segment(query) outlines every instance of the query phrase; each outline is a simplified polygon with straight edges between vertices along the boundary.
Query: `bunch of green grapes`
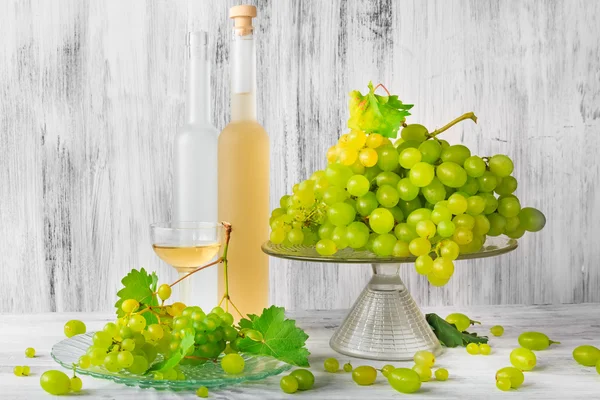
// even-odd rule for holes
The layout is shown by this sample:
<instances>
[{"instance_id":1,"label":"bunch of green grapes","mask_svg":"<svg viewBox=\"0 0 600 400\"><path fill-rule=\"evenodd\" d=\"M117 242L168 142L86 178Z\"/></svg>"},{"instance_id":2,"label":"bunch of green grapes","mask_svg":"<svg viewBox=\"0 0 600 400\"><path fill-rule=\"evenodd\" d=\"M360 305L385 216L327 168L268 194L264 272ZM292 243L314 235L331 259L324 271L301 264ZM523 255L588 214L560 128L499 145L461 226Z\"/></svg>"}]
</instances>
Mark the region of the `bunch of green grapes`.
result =
<instances>
[{"instance_id":1,"label":"bunch of green grapes","mask_svg":"<svg viewBox=\"0 0 600 400\"><path fill-rule=\"evenodd\" d=\"M280 198L280 207L273 210L270 220L271 230L270 241L275 244L315 246L318 253L327 256L349 247L356 250L367 250L378 256L416 257L415 266L418 273L427 276L431 285L442 286L446 284L454 273L454 262L460 254L477 252L482 248L487 236L498 236L504 234L511 238L520 238L526 231L537 232L545 226L545 216L535 208L523 208L514 193L517 188L517 180L511 175L514 168L513 161L505 155L500 154L489 157L472 156L470 149L462 145L451 145L429 133L423 125L406 125L401 132L401 138L394 143L379 134L370 134L355 130L341 136L337 144L327 151L328 167L312 174L310 178L295 185L291 194Z\"/></svg>"}]
</instances>

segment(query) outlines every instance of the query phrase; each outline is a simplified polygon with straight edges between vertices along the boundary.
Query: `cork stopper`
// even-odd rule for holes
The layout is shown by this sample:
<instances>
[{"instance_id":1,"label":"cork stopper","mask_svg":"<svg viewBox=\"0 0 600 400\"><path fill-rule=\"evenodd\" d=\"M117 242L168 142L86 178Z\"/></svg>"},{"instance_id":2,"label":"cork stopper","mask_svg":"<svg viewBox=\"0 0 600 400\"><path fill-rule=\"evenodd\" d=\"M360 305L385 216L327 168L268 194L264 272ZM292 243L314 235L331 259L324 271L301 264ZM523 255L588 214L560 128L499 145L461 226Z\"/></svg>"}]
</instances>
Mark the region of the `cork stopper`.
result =
<instances>
[{"instance_id":1,"label":"cork stopper","mask_svg":"<svg viewBox=\"0 0 600 400\"><path fill-rule=\"evenodd\" d=\"M253 30L252 22L252 18L255 18L257 15L257 11L255 6L249 5L240 5L230 8L229 17L234 20L234 24L236 35L243 36L251 34Z\"/></svg>"}]
</instances>

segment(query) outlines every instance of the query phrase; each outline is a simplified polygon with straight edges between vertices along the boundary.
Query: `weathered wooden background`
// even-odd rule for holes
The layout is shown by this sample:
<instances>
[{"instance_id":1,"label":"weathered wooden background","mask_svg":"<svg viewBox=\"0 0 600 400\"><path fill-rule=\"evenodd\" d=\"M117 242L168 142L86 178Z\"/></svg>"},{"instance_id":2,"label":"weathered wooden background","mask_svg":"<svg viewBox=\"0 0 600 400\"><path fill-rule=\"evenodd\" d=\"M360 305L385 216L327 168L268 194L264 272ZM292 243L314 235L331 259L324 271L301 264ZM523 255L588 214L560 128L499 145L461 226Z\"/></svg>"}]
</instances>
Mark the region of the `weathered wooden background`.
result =
<instances>
[{"instance_id":1,"label":"weathered wooden background","mask_svg":"<svg viewBox=\"0 0 600 400\"><path fill-rule=\"evenodd\" d=\"M451 283L442 289L431 287L408 266L402 274L418 302L424 305L448 304L571 303L600 301L600 97L600 1L429 1L355 0L267 1L259 1L258 57L259 117L272 138L272 205L296 182L325 165L325 151L345 129L347 93L352 89L365 89L369 80L385 83L406 102L416 103L411 120L434 128L467 111L476 111L480 124L465 123L444 135L451 141L465 143L482 156L502 152L515 157L521 202L540 208L549 218L545 231L524 237L517 252L494 259L461 262ZM148 223L170 217L171 141L184 113L184 40L187 30L205 29L210 32L213 67L214 123L220 130L228 120L228 62L230 27L226 11L238 1L82 1L1 1L0 11L0 312L95 310L111 310L119 279L132 267L146 266L165 279L175 273L155 257L149 242ZM371 275L368 266L340 266L271 260L272 302L291 308L344 308L349 306Z\"/></svg>"}]
</instances>

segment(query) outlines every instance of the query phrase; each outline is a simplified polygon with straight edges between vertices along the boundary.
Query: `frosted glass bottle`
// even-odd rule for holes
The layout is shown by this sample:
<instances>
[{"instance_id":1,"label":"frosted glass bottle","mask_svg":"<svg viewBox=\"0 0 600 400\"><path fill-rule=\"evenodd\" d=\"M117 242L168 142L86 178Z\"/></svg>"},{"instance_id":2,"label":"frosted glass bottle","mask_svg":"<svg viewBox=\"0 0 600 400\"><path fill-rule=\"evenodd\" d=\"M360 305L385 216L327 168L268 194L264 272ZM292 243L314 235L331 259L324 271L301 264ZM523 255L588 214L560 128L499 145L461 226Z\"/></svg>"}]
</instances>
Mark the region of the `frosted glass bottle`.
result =
<instances>
[{"instance_id":1,"label":"frosted glass bottle","mask_svg":"<svg viewBox=\"0 0 600 400\"><path fill-rule=\"evenodd\" d=\"M174 168L173 173L173 221L218 222L217 198L218 194L217 177L217 151L219 131L211 124L210 70L207 54L207 32L189 32L187 40L188 55L186 109L185 123L178 131L175 137L173 151ZM189 296L192 304L201 306L204 310L209 310L216 305L218 280L217 267L206 269L179 283L188 286Z\"/></svg>"}]
</instances>

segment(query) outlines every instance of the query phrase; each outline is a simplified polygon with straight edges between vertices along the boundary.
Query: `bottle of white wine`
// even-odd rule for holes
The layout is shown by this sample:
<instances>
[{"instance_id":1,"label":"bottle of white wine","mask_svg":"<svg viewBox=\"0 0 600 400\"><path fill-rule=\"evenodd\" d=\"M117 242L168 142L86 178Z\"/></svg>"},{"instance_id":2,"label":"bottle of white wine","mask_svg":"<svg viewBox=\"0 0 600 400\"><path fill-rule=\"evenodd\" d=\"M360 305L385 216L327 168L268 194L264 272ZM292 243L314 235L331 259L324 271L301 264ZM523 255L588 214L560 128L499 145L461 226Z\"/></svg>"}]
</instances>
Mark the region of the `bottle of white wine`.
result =
<instances>
[{"instance_id":1,"label":"bottle of white wine","mask_svg":"<svg viewBox=\"0 0 600 400\"><path fill-rule=\"evenodd\" d=\"M176 134L173 149L174 168L173 173L173 221L218 222L217 197L218 188L217 181L217 151L219 131L211 124L210 70L207 49L207 33L202 31L188 33L187 39L188 61L185 123ZM217 301L217 268L208 268L199 272L189 279L191 288L190 299L194 305L198 305L205 309L211 309Z\"/></svg>"}]
</instances>

